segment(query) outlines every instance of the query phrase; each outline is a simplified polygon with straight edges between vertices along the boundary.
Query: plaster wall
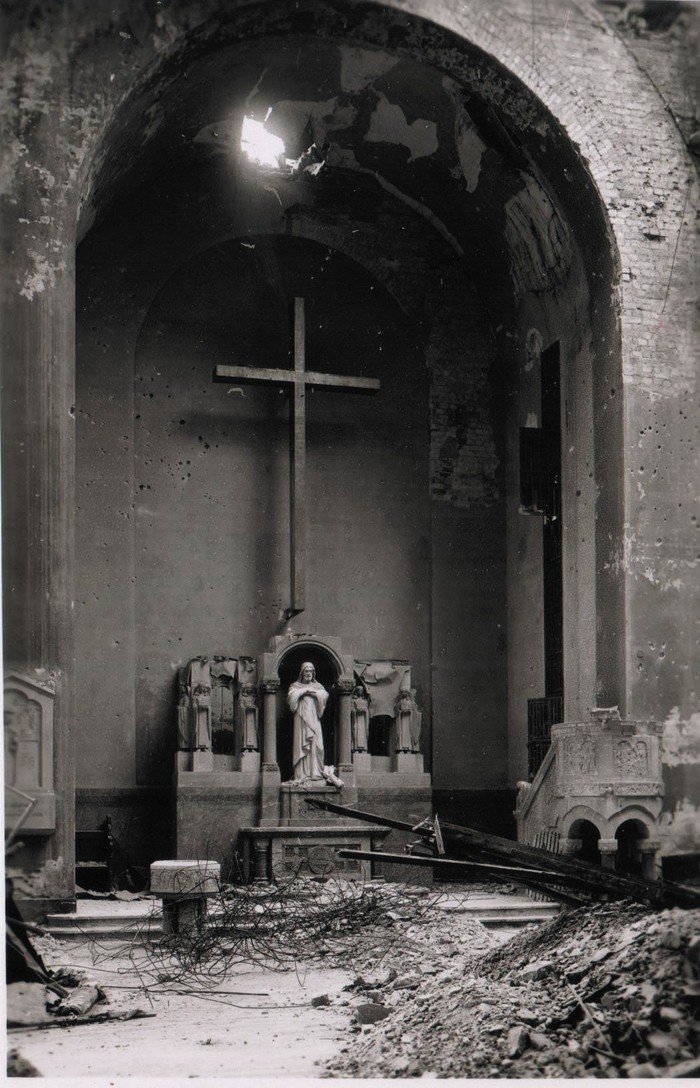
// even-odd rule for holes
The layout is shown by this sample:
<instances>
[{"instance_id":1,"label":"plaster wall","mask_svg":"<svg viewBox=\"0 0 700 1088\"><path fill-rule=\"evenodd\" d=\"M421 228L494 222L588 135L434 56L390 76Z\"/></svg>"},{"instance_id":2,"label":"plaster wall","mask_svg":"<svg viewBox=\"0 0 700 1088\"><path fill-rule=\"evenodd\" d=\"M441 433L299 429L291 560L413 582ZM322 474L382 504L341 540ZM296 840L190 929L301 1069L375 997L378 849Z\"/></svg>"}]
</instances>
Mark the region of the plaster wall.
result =
<instances>
[{"instance_id":1,"label":"plaster wall","mask_svg":"<svg viewBox=\"0 0 700 1088\"><path fill-rule=\"evenodd\" d=\"M233 388L210 381L213 359L288 364L287 302L236 255L251 252L233 241L225 258L202 258L180 272L159 297L139 337L135 359L126 354L108 360L112 381L122 383L124 399L105 393L91 359L84 358L79 393L81 474L78 563L82 602L78 625L85 641L79 667L87 700L78 719L85 736L79 781L83 786L125 785L135 781L149 784L169 778L173 743L173 671L197 652L262 652L270 636L282 629L288 591L288 400L275 390ZM282 238L278 255L290 288L308 297L307 364L345 373L369 370L382 381L382 391L374 398L321 393L308 395L307 467L310 520L308 592L304 629L336 632L357 657L385 656L412 660L420 699L430 719L429 659L430 587L429 561L427 376L391 300L359 270L312 243L292 242L297 259L286 260ZM121 668L105 671L99 696L109 727L97 753L89 742L91 713L88 677L102 661L106 639L121 658ZM101 640L88 602L122 596L126 599L124 632L106 626ZM114 478L129 486L132 498L125 511L114 510ZM95 549L95 527L106 516L114 534ZM94 458L93 435L101 434L100 457ZM104 441L104 428L114 427L114 441Z\"/></svg>"}]
</instances>

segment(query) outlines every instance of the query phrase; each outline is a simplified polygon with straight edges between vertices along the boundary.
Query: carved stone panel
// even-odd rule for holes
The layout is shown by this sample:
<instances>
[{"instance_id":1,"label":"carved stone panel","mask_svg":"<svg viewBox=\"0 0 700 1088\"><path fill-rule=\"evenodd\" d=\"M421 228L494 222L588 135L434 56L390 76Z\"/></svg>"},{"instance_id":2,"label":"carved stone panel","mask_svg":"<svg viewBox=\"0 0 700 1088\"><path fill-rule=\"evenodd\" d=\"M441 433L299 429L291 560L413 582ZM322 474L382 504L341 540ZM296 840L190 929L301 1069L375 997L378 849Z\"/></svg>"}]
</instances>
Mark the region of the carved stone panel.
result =
<instances>
[{"instance_id":1,"label":"carved stone panel","mask_svg":"<svg viewBox=\"0 0 700 1088\"><path fill-rule=\"evenodd\" d=\"M644 779L649 773L649 753L647 743L644 739L631 737L633 738L619 740L615 747L615 768L618 776L622 779Z\"/></svg>"},{"instance_id":2,"label":"carved stone panel","mask_svg":"<svg viewBox=\"0 0 700 1088\"><path fill-rule=\"evenodd\" d=\"M593 737L586 735L580 736L571 736L566 739L565 748L566 755L565 760L566 773L572 776L587 775L595 773L597 766L595 743Z\"/></svg>"},{"instance_id":3,"label":"carved stone panel","mask_svg":"<svg viewBox=\"0 0 700 1088\"><path fill-rule=\"evenodd\" d=\"M4 691L5 820L8 832L19 825L20 833L49 833L55 829L55 796L53 788L53 703L55 691L54 683L12 672L5 678Z\"/></svg>"}]
</instances>

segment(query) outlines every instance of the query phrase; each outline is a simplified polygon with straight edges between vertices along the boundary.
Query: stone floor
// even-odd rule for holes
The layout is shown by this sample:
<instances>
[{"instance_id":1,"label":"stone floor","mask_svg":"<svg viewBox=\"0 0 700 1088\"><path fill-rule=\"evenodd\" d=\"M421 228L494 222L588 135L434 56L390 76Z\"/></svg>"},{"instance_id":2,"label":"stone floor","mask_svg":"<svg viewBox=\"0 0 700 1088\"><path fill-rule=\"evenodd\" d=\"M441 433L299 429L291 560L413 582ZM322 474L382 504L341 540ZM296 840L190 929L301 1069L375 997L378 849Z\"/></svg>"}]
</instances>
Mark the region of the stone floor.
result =
<instances>
[{"instance_id":1,"label":"stone floor","mask_svg":"<svg viewBox=\"0 0 700 1088\"><path fill-rule=\"evenodd\" d=\"M228 995L224 993L194 994L159 994L151 999L154 1017L46 1030L10 1031L7 1045L14 1047L45 1077L229 1077L260 1076L318 1077L322 1065L335 1055L346 1037L353 1009L311 1006L312 997L323 994L337 995L352 977L348 972L327 969L274 972L252 967L228 978L221 989L260 993L259 997ZM70 957L61 956L61 961L83 966L113 993L134 978L129 960L114 958L109 969L95 970L85 944L72 942ZM148 1008L148 1000L139 995L131 995L131 1002Z\"/></svg>"},{"instance_id":2,"label":"stone floor","mask_svg":"<svg viewBox=\"0 0 700 1088\"><path fill-rule=\"evenodd\" d=\"M175 993L167 980L144 990L143 979L153 982L154 974L148 946L133 936L151 914L154 936L159 928L159 905L154 899L123 901L79 900L76 915L51 917L52 936L44 938L42 950L48 965L85 967L89 978L106 989L111 1010L136 1006L156 1014L147 1018L35 1030L11 1030L8 1041L46 1077L68 1078L85 1077L282 1077L285 1084L292 1078L320 1077L348 1040L354 1016L353 996L343 991L359 969L354 957L332 967L308 957L281 971L243 963L204 991L199 984L179 984ZM441 941L445 932L455 939L461 930L472 932L478 918L489 919L490 941L505 942L528 923L549 917L558 907L520 896L451 887L441 890L434 932ZM428 952L433 974L442 962L441 944ZM398 969L411 970L411 957L400 952L395 956ZM418 954L408 920L406 939L413 941L407 952ZM311 1000L322 995L328 999L318 1008ZM398 931L394 941L399 949L404 939ZM422 901L413 901L414 908L420 911Z\"/></svg>"}]
</instances>

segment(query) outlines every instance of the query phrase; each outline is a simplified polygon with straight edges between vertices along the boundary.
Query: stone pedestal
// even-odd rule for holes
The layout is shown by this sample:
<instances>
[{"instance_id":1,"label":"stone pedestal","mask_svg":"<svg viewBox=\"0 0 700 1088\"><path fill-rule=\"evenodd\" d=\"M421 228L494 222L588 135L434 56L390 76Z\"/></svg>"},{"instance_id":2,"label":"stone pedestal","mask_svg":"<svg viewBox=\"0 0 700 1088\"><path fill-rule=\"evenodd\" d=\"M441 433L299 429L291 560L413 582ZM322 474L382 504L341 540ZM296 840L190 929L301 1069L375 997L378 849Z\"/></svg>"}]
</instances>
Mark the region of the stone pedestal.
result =
<instances>
[{"instance_id":1,"label":"stone pedestal","mask_svg":"<svg viewBox=\"0 0 700 1088\"><path fill-rule=\"evenodd\" d=\"M298 784L286 782L279 787L279 811L278 826L291 827L324 824L328 821L337 823L338 818L306 804L305 798L312 797L338 804L343 804L343 791L337 786L322 781Z\"/></svg>"},{"instance_id":2,"label":"stone pedestal","mask_svg":"<svg viewBox=\"0 0 700 1088\"><path fill-rule=\"evenodd\" d=\"M394 753L391 759L391 769L394 773L401 774L409 774L414 775L423 773L423 758L421 754L412 752L404 752L400 751Z\"/></svg>"},{"instance_id":3,"label":"stone pedestal","mask_svg":"<svg viewBox=\"0 0 700 1088\"><path fill-rule=\"evenodd\" d=\"M362 774L369 774L372 769L372 758L368 751L355 751L353 754L353 763L355 775Z\"/></svg>"},{"instance_id":4,"label":"stone pedestal","mask_svg":"<svg viewBox=\"0 0 700 1088\"><path fill-rule=\"evenodd\" d=\"M339 875L348 879L367 880L372 876L371 862L358 859L338 858L337 851L341 849L371 850L380 848L389 830L356 823L352 826L340 826L252 827L242 828L240 832L244 870L248 880L285 882L292 879L297 875L310 877Z\"/></svg>"},{"instance_id":5,"label":"stone pedestal","mask_svg":"<svg viewBox=\"0 0 700 1088\"><path fill-rule=\"evenodd\" d=\"M191 751L191 766L190 768L192 772L211 772L214 768L213 754L211 750Z\"/></svg>"},{"instance_id":6,"label":"stone pedestal","mask_svg":"<svg viewBox=\"0 0 700 1088\"><path fill-rule=\"evenodd\" d=\"M259 751L248 750L241 753L239 763L239 770L244 773L249 774L257 774L260 770L261 760Z\"/></svg>"},{"instance_id":7,"label":"stone pedestal","mask_svg":"<svg viewBox=\"0 0 700 1088\"><path fill-rule=\"evenodd\" d=\"M200 929L206 924L207 912L207 899L218 893L220 885L220 867L218 863L187 860L165 860L152 863L150 868L151 878L151 891L163 901L163 931L166 936L178 935L184 937Z\"/></svg>"}]
</instances>

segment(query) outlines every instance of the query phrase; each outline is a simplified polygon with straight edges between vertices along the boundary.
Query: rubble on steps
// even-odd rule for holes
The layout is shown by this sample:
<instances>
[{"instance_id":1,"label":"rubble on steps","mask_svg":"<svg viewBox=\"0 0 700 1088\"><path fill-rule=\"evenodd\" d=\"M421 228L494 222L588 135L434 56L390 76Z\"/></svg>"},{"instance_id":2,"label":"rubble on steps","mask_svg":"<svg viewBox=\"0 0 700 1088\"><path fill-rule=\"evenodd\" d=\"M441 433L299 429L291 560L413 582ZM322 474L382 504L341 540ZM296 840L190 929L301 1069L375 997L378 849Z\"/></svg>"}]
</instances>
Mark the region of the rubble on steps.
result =
<instances>
[{"instance_id":1,"label":"rubble on steps","mask_svg":"<svg viewBox=\"0 0 700 1088\"><path fill-rule=\"evenodd\" d=\"M416 973L430 976L452 958L465 956L477 951L482 953L498 946L503 937L496 936L466 911L467 902L475 893L461 885L445 885L434 888L372 880L363 886L362 894L376 896L375 920L363 925L361 934L354 932L324 956L328 966L354 969L360 974L381 969L397 969L405 977Z\"/></svg>"},{"instance_id":2,"label":"rubble on steps","mask_svg":"<svg viewBox=\"0 0 700 1088\"><path fill-rule=\"evenodd\" d=\"M358 978L351 989L360 1010L371 1000L389 1010L389 1015L373 1023L366 1012L355 1018L354 1039L326 1071L331 1076L392 1077L424 1076L509 1078L691 1076L698 1050L698 999L700 995L700 911L668 910L654 913L639 905L616 903L565 911L549 924L529 928L499 947L484 951L467 946L433 974L417 973L407 961L375 978Z\"/></svg>"}]
</instances>

